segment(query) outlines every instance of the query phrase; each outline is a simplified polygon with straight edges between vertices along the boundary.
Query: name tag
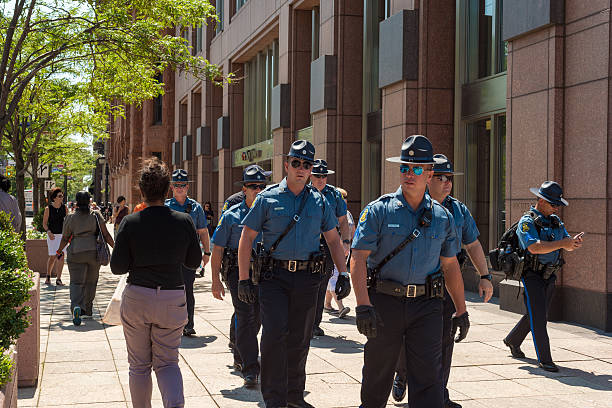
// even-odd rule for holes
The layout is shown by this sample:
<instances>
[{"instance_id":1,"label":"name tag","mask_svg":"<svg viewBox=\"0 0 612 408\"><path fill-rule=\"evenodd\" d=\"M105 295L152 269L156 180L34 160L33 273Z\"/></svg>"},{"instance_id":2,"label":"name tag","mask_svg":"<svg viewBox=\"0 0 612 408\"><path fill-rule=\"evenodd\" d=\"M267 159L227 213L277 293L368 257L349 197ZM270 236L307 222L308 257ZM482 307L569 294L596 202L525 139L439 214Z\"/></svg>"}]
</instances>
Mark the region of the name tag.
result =
<instances>
[{"instance_id":1,"label":"name tag","mask_svg":"<svg viewBox=\"0 0 612 408\"><path fill-rule=\"evenodd\" d=\"M391 228L398 228L401 226L398 224L388 224L388 227Z\"/></svg>"},{"instance_id":2,"label":"name tag","mask_svg":"<svg viewBox=\"0 0 612 408\"><path fill-rule=\"evenodd\" d=\"M274 209L275 211L284 210L284 207L275 207Z\"/></svg>"}]
</instances>

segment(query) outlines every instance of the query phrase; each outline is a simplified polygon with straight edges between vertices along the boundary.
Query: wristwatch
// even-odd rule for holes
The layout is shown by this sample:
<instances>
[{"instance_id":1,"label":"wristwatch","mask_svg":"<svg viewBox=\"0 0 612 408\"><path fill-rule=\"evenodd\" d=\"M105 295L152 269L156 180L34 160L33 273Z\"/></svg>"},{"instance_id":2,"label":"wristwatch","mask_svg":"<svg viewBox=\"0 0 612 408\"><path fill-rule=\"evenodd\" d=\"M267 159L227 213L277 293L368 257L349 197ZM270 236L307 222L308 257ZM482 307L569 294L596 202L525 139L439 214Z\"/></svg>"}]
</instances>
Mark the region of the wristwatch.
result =
<instances>
[{"instance_id":1,"label":"wristwatch","mask_svg":"<svg viewBox=\"0 0 612 408\"><path fill-rule=\"evenodd\" d=\"M341 243L346 244L351 244L351 240L347 239L345 239L341 241L343 242Z\"/></svg>"},{"instance_id":2,"label":"wristwatch","mask_svg":"<svg viewBox=\"0 0 612 408\"><path fill-rule=\"evenodd\" d=\"M483 275L480 276L480 279L486 279L490 281L492 281L492 276L489 272L489 274Z\"/></svg>"},{"instance_id":3,"label":"wristwatch","mask_svg":"<svg viewBox=\"0 0 612 408\"><path fill-rule=\"evenodd\" d=\"M211 252L204 252L203 251L204 255L209 256L211 256Z\"/></svg>"}]
</instances>

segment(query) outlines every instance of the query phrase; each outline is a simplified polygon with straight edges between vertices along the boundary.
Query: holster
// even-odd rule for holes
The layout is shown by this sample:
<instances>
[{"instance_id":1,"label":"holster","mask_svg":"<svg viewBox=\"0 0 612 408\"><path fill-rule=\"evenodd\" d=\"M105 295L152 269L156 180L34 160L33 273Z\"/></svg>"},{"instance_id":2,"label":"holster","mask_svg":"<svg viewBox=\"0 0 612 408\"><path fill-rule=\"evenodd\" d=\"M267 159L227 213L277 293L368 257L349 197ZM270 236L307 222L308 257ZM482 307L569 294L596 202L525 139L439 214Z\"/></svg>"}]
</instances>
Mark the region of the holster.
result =
<instances>
[{"instance_id":1,"label":"holster","mask_svg":"<svg viewBox=\"0 0 612 408\"><path fill-rule=\"evenodd\" d=\"M252 271L252 275L251 279L256 286L262 279L267 280L272 278L273 270L272 262L272 258L268 252L263 248L263 244L259 242L253 258Z\"/></svg>"},{"instance_id":2,"label":"holster","mask_svg":"<svg viewBox=\"0 0 612 408\"><path fill-rule=\"evenodd\" d=\"M378 273L378 269L376 268L367 268L367 272L366 281L367 288L375 288L376 286L376 277Z\"/></svg>"},{"instance_id":3,"label":"holster","mask_svg":"<svg viewBox=\"0 0 612 408\"><path fill-rule=\"evenodd\" d=\"M238 253L236 249L225 248L224 251L221 263L221 278L223 282L228 282L228 276L230 271L232 267L238 267Z\"/></svg>"},{"instance_id":4,"label":"holster","mask_svg":"<svg viewBox=\"0 0 612 408\"><path fill-rule=\"evenodd\" d=\"M309 272L319 274L323 274L327 273L326 270L326 266L328 257L322 252L311 254L309 261L309 265L310 269ZM332 270L333 272L333 265Z\"/></svg>"},{"instance_id":5,"label":"holster","mask_svg":"<svg viewBox=\"0 0 612 408\"><path fill-rule=\"evenodd\" d=\"M319 247L320 254L322 254L324 258L322 267L323 269L323 273L328 276L331 276L333 272L334 268L334 263L329 248L325 242L321 242L320 245L320 249Z\"/></svg>"},{"instance_id":6,"label":"holster","mask_svg":"<svg viewBox=\"0 0 612 408\"><path fill-rule=\"evenodd\" d=\"M461 249L461 251L456 255L460 268L462 268L465 263L467 259L467 254L465 249Z\"/></svg>"},{"instance_id":7,"label":"holster","mask_svg":"<svg viewBox=\"0 0 612 408\"><path fill-rule=\"evenodd\" d=\"M426 296L429 298L444 298L444 277L443 272L440 270L436 272L427 276L425 285L426 289Z\"/></svg>"}]
</instances>

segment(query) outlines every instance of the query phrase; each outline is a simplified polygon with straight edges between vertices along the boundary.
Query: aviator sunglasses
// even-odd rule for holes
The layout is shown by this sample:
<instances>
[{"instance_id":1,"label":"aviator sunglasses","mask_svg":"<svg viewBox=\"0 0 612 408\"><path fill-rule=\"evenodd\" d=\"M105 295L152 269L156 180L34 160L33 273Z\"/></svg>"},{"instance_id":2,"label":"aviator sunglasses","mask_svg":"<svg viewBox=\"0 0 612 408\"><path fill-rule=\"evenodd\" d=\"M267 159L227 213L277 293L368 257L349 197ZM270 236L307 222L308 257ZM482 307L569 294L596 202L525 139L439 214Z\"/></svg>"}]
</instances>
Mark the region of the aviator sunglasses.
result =
<instances>
[{"instance_id":1,"label":"aviator sunglasses","mask_svg":"<svg viewBox=\"0 0 612 408\"><path fill-rule=\"evenodd\" d=\"M453 182L453 176L451 175L436 175L433 177L436 177L439 181L444 182Z\"/></svg>"},{"instance_id":2,"label":"aviator sunglasses","mask_svg":"<svg viewBox=\"0 0 612 408\"><path fill-rule=\"evenodd\" d=\"M176 188L183 188L187 187L187 183L176 183L172 185Z\"/></svg>"},{"instance_id":3,"label":"aviator sunglasses","mask_svg":"<svg viewBox=\"0 0 612 408\"><path fill-rule=\"evenodd\" d=\"M258 189L262 190L266 188L266 184L248 184L244 186L248 189L254 190Z\"/></svg>"},{"instance_id":4,"label":"aviator sunglasses","mask_svg":"<svg viewBox=\"0 0 612 408\"><path fill-rule=\"evenodd\" d=\"M410 166L406 165L401 165L400 168L400 172L403 174L407 173L409 174L411 170L417 176L418 176L422 175L425 169L421 166L415 166L411 168Z\"/></svg>"},{"instance_id":5,"label":"aviator sunglasses","mask_svg":"<svg viewBox=\"0 0 612 408\"><path fill-rule=\"evenodd\" d=\"M328 176L325 174L312 174L312 176L314 176L316 178L323 179L321 178L325 178Z\"/></svg>"},{"instance_id":6,"label":"aviator sunglasses","mask_svg":"<svg viewBox=\"0 0 612 408\"><path fill-rule=\"evenodd\" d=\"M296 169L300 168L300 165L304 170L308 170L312 167L312 163L305 161L301 161L297 159L295 159L290 162L290 163L292 167Z\"/></svg>"}]
</instances>

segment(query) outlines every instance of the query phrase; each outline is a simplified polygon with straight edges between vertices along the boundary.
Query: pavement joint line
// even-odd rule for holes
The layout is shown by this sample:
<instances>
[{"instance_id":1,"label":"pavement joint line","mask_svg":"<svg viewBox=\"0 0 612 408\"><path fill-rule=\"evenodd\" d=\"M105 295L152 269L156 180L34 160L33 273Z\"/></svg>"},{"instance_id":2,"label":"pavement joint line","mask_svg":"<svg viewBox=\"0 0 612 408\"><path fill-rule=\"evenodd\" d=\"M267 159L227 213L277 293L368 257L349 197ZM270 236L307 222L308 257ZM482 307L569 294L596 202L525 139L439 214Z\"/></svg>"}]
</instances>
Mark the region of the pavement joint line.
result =
<instances>
[{"instance_id":1,"label":"pavement joint line","mask_svg":"<svg viewBox=\"0 0 612 408\"><path fill-rule=\"evenodd\" d=\"M39 374L39 378L37 382L38 397L36 399L36 407L38 407L40 403L40 400L42 392L42 379L44 378L44 374L49 343L49 340L47 336L47 340L45 345L44 358L45 359L42 363L42 367ZM56 292L56 286L53 286L53 297L52 295L53 300L50 313L51 317L48 323L48 331L50 331L51 325L53 320L52 318L55 310Z\"/></svg>"},{"instance_id":2,"label":"pavement joint line","mask_svg":"<svg viewBox=\"0 0 612 408\"><path fill-rule=\"evenodd\" d=\"M180 351L179 350L179 354L181 358L194 376L206 391L209 397L213 400L214 404L218 407L220 407L220 406L217 402L212 396L212 395L206 386L195 372L194 370Z\"/></svg>"},{"instance_id":3,"label":"pavement joint line","mask_svg":"<svg viewBox=\"0 0 612 408\"><path fill-rule=\"evenodd\" d=\"M119 371L117 365L117 360L109 339L108 334L106 328L109 327L106 323L102 322L102 319L100 319L100 323L101 323L103 328L105 337L111 353L113 362L113 366L115 367L115 376L117 379L121 388L121 390L123 397L123 401L121 402L125 402L127 408L127 399L124 388L121 383L121 379L119 375ZM98 301L96 301L96 306L98 303ZM99 307L98 308L98 312L100 312Z\"/></svg>"}]
</instances>

